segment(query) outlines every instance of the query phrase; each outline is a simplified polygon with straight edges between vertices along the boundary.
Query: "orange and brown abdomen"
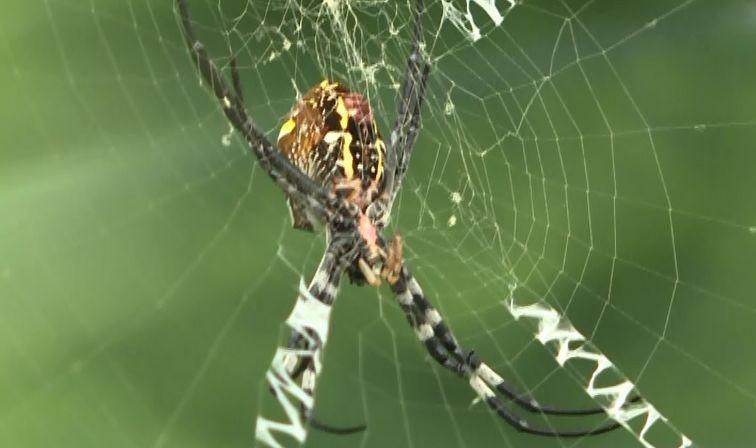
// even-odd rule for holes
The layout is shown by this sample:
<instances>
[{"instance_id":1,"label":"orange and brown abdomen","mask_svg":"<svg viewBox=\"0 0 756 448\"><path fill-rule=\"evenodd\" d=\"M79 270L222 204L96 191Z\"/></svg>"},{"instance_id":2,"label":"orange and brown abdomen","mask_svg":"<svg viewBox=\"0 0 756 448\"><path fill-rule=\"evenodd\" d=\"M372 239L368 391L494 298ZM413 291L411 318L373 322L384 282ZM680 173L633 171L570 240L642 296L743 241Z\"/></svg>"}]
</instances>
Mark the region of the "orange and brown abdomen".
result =
<instances>
[{"instance_id":1,"label":"orange and brown abdomen","mask_svg":"<svg viewBox=\"0 0 756 448\"><path fill-rule=\"evenodd\" d=\"M363 96L338 83L326 80L312 88L298 101L282 125L278 138L278 148L290 161L307 175L329 189L338 185L353 184L360 192L373 196L382 192L385 155L385 145L380 137L369 104Z\"/></svg>"}]
</instances>

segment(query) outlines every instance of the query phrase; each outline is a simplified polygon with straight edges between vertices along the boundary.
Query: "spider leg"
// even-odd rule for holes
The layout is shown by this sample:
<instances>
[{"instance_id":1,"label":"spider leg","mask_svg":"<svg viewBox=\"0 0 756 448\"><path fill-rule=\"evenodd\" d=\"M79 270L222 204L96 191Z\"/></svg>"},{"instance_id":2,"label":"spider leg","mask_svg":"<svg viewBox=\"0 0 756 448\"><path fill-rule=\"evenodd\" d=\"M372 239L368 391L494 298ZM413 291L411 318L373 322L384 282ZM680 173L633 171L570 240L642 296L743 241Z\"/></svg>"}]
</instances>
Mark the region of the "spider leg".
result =
<instances>
[{"instance_id":1,"label":"spider leg","mask_svg":"<svg viewBox=\"0 0 756 448\"><path fill-rule=\"evenodd\" d=\"M232 84L235 94L239 100L242 104L244 101L239 73L238 71L237 60L235 56L233 56L230 61L231 70L232 78Z\"/></svg>"},{"instance_id":2,"label":"spider leg","mask_svg":"<svg viewBox=\"0 0 756 448\"><path fill-rule=\"evenodd\" d=\"M532 427L527 421L506 408L503 401L493 392L492 387L513 402L528 411L550 415L563 415L574 416L604 414L604 408L566 409L539 404L531 395L520 392L479 359L474 352L462 349L449 328L424 294L418 283L406 267L403 267L398 281L390 286L399 304L419 339L431 356L441 365L450 370L467 378L474 391L496 414L520 431L538 435L562 437L577 437L598 434L613 430L621 426L618 422L605 424L592 429L576 431L563 431Z\"/></svg>"},{"instance_id":3,"label":"spider leg","mask_svg":"<svg viewBox=\"0 0 756 448\"><path fill-rule=\"evenodd\" d=\"M273 180L290 196L301 200L322 218L331 219L336 214L352 214L354 208L334 194L328 192L291 163L284 155L277 150L251 120L244 105L240 80L235 58L231 58L231 66L233 91L228 87L224 78L214 61L210 57L205 47L196 36L186 0L176 0L186 43L203 79L209 86L214 95L221 105L225 115L234 128L243 136L262 167Z\"/></svg>"},{"instance_id":4,"label":"spider leg","mask_svg":"<svg viewBox=\"0 0 756 448\"><path fill-rule=\"evenodd\" d=\"M302 396L298 399L299 415L302 423L308 423L312 428L335 434L349 434L367 429L365 425L346 427L338 427L322 423L312 415L314 404L314 392L322 361L322 354L327 338L330 308L337 296L339 282L345 266L353 255L348 252L353 243L348 236L331 240L332 231L327 234L329 242L328 247L308 287L301 285L297 303L287 321L292 330L285 349L278 349L284 353L279 364L272 365L268 372L269 388L282 404L288 399L283 390L270 380L271 372L276 372L279 376L283 375L285 384L295 385L301 375L301 386L294 386L301 390ZM258 416L258 437L267 440L272 437L270 427L263 422L263 430ZM302 399L309 396L310 400Z\"/></svg>"},{"instance_id":5,"label":"spider leg","mask_svg":"<svg viewBox=\"0 0 756 448\"><path fill-rule=\"evenodd\" d=\"M310 358L308 357L298 357L292 354L286 358L286 369L289 375L293 379L298 379L308 366ZM293 329L287 345L287 348L293 351L301 348L305 341L305 338L300 333Z\"/></svg>"},{"instance_id":6,"label":"spider leg","mask_svg":"<svg viewBox=\"0 0 756 448\"><path fill-rule=\"evenodd\" d=\"M410 54L407 60L404 76L398 100L398 107L397 118L390 135L390 147L387 153L386 170L385 168L387 189L393 198L401 183L402 178L408 167L411 152L419 129L421 109L424 101L427 82L430 71L430 65L427 61L422 63L422 70L419 65L423 57L420 50L423 40L422 16L425 8L423 0L416 0L414 12L414 34Z\"/></svg>"},{"instance_id":7,"label":"spider leg","mask_svg":"<svg viewBox=\"0 0 756 448\"><path fill-rule=\"evenodd\" d=\"M312 396L314 391L314 380L316 376L315 366L310 356L297 356L290 354L285 359L285 368L292 380L296 380L302 375L302 390L308 395ZM300 415L303 420L309 422L310 426L320 431L340 435L345 435L363 431L368 427L365 424L348 427L339 427L324 423L311 415L311 411L302 403L300 403ZM293 331L286 347L292 351L301 349L306 340L298 331Z\"/></svg>"},{"instance_id":8,"label":"spider leg","mask_svg":"<svg viewBox=\"0 0 756 448\"><path fill-rule=\"evenodd\" d=\"M540 404L530 395L519 391L500 376L491 368L480 360L474 353L463 351L450 330L441 317L440 313L436 310L424 294L416 280L403 267L402 276L408 280L405 296L398 296L400 300L411 301L415 313L431 327L423 332L427 335L429 329L435 337L428 340L426 345L440 343L449 353L453 353L459 359L466 359L467 364L476 368L478 373L486 382L515 403L531 412L552 415L573 415L577 416L603 414L605 410L599 407L576 409L568 409ZM634 402L640 400L640 396L636 395L627 402ZM438 348L433 348L434 353L439 353Z\"/></svg>"},{"instance_id":9,"label":"spider leg","mask_svg":"<svg viewBox=\"0 0 756 448\"><path fill-rule=\"evenodd\" d=\"M367 425L363 424L347 427L339 427L323 423L315 417L311 415L311 410L309 410L302 404L300 404L300 412L303 419L309 422L310 426L320 431L340 435L346 435L367 430ZM306 367L302 376L302 387L305 393L312 396L316 375L316 371L313 363L309 362Z\"/></svg>"}]
</instances>

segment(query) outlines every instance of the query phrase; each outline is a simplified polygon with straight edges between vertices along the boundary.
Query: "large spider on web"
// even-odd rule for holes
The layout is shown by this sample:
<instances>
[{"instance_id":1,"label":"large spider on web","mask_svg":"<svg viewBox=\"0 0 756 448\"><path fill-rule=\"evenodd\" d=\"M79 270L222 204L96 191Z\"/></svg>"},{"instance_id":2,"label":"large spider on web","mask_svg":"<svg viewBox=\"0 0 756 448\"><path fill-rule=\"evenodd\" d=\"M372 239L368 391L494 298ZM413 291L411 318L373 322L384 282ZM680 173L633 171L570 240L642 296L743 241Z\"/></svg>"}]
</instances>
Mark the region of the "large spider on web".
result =
<instances>
[{"instance_id":1,"label":"large spider on web","mask_svg":"<svg viewBox=\"0 0 756 448\"><path fill-rule=\"evenodd\" d=\"M569 409L539 404L531 395L520 391L489 367L474 351L462 348L448 326L426 296L402 259L402 241L398 234L387 241L382 233L390 218L391 209L408 167L412 150L420 128L420 117L431 65L422 55L424 1L416 0L414 10L414 35L398 100L398 114L387 145L382 140L369 104L365 97L340 83L324 80L310 89L295 105L281 127L276 147L272 144L250 118L245 107L235 57L230 60L231 88L196 36L185 0L177 0L183 31L191 54L203 79L212 90L229 122L245 139L260 165L286 194L294 228L310 230L321 223L325 228L327 248L305 295L310 299L330 308L336 297L341 276L345 272L354 283L377 286L386 281L413 330L432 358L445 368L466 379L478 397L496 414L519 431L542 436L579 437L604 433L620 427L616 421L585 430L560 430L537 427L510 409L506 404L513 403L530 412L547 415L582 416L605 413L603 408ZM302 376L302 390L311 397L319 361L312 356L286 356L285 372L292 381ZM288 349L316 350L322 345L324 336L308 329L304 331L293 330L288 343ZM348 428L332 427L314 419L308 406L300 402L302 418L318 429L334 433L349 433L366 429L364 425Z\"/></svg>"}]
</instances>

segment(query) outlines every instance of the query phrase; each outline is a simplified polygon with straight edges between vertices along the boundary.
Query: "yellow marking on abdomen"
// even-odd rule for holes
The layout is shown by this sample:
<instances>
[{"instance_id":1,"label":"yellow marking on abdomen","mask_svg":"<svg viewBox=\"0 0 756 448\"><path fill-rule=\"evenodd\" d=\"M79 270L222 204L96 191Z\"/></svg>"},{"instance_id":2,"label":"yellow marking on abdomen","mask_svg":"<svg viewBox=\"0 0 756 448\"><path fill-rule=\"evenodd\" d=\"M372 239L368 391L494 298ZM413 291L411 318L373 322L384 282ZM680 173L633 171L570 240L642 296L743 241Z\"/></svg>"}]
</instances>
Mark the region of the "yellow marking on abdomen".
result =
<instances>
[{"instance_id":1,"label":"yellow marking on abdomen","mask_svg":"<svg viewBox=\"0 0 756 448\"><path fill-rule=\"evenodd\" d=\"M342 153L339 160L344 171L346 180L350 180L354 177L353 160L350 148L351 143L353 139L352 135L348 132L330 131L324 137L324 141L330 145L340 138L342 139L342 147L341 149Z\"/></svg>"},{"instance_id":2,"label":"yellow marking on abdomen","mask_svg":"<svg viewBox=\"0 0 756 448\"><path fill-rule=\"evenodd\" d=\"M343 133L342 152L342 159L344 164L344 168L345 174L347 180L351 180L354 174L353 169L353 158L351 152L350 147L352 140L352 135L347 132Z\"/></svg>"},{"instance_id":3,"label":"yellow marking on abdomen","mask_svg":"<svg viewBox=\"0 0 756 448\"><path fill-rule=\"evenodd\" d=\"M296 123L294 119L289 119L281 127L277 141L279 141L285 136L289 134L295 129L296 125Z\"/></svg>"},{"instance_id":4,"label":"yellow marking on abdomen","mask_svg":"<svg viewBox=\"0 0 756 448\"><path fill-rule=\"evenodd\" d=\"M346 130L348 123L349 113L343 99L340 95L337 99L336 111L340 117L340 126L342 130Z\"/></svg>"}]
</instances>

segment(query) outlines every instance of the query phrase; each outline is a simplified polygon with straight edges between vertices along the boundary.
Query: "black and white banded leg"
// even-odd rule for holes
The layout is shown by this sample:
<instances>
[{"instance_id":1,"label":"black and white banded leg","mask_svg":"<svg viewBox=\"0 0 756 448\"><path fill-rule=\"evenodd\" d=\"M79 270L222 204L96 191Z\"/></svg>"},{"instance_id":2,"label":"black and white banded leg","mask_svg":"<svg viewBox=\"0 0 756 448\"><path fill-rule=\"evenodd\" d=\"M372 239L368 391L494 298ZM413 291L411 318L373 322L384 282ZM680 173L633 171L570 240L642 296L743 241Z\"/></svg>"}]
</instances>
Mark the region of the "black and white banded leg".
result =
<instances>
[{"instance_id":1,"label":"black and white banded leg","mask_svg":"<svg viewBox=\"0 0 756 448\"><path fill-rule=\"evenodd\" d=\"M247 112L244 102L236 61L233 57L230 64L232 83L232 89L228 86L223 75L209 55L205 47L196 36L186 0L176 0L185 39L193 60L197 67L203 80L219 102L226 117L232 125L245 139L263 169L288 196L308 205L313 213L329 222L337 222L341 216L354 216L356 211L354 206L339 198L332 192L327 191L293 165L265 136L252 121Z\"/></svg>"},{"instance_id":2,"label":"black and white banded leg","mask_svg":"<svg viewBox=\"0 0 756 448\"><path fill-rule=\"evenodd\" d=\"M286 371L292 380L296 381L301 376L301 382L303 391L311 397L314 393L315 380L317 374L312 356L297 356L293 354L289 354L285 359L285 365ZM364 424L345 427L341 427L328 424L322 422L313 415L312 411L306 408L303 403L300 403L300 413L302 418L309 423L309 425L317 430L333 434L344 435L363 431L368 427ZM287 347L288 349L293 351L306 349L307 340L301 334L293 329Z\"/></svg>"},{"instance_id":3,"label":"black and white banded leg","mask_svg":"<svg viewBox=\"0 0 756 448\"><path fill-rule=\"evenodd\" d=\"M391 191L392 197L397 192L403 176L409 165L410 155L419 130L420 122L420 114L424 100L427 82L430 71L430 64L424 60L422 53L423 37L422 17L425 9L424 0L417 0L413 11L414 23L413 40L409 56L407 60L403 79L398 98L397 118L390 134L390 146L387 152L386 175L387 191Z\"/></svg>"},{"instance_id":4,"label":"black and white banded leg","mask_svg":"<svg viewBox=\"0 0 756 448\"><path fill-rule=\"evenodd\" d=\"M521 432L546 436L565 437L579 437L604 433L620 427L619 423L613 422L590 429L575 431L564 431L535 427L526 420L507 408L504 402L494 391L499 392L508 400L531 412L550 415L581 416L585 415L606 414L603 408L567 409L539 404L531 395L519 391L480 359L473 351L466 351L459 344L449 328L424 294L419 284L406 267L402 267L400 278L391 288L414 331L433 359L446 368L466 378L474 391L497 415ZM629 401L637 401L637 397Z\"/></svg>"},{"instance_id":5,"label":"black and white banded leg","mask_svg":"<svg viewBox=\"0 0 756 448\"><path fill-rule=\"evenodd\" d=\"M337 428L322 424L312 419L315 387L322 365L322 355L327 339L331 307L337 295L339 282L346 262L350 259L350 255L344 252L344 247L351 247L343 241L330 243L309 286L300 285L300 292L294 307L286 322L292 331L292 336L285 347L279 347L266 375L269 388L276 398L289 419L288 424L258 416L256 427L256 439L267 446L275 447L282 446L276 439L275 433L288 435L302 444L306 438L306 424L328 431L338 433L349 433L365 429L361 426L346 428ZM301 386L297 381L300 372L302 377Z\"/></svg>"}]
</instances>

